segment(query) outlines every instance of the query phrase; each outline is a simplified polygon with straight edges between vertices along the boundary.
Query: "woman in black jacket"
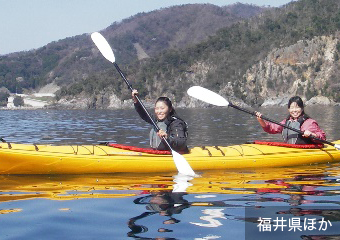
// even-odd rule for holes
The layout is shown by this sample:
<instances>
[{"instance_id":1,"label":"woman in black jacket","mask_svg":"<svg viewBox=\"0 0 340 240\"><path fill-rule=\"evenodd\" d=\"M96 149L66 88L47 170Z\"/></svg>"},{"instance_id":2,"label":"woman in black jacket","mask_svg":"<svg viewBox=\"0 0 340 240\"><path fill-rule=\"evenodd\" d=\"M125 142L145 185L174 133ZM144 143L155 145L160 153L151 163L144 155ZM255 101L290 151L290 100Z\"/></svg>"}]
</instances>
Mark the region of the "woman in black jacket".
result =
<instances>
[{"instance_id":1,"label":"woman in black jacket","mask_svg":"<svg viewBox=\"0 0 340 240\"><path fill-rule=\"evenodd\" d=\"M187 145L187 123L177 116L176 112L171 103L170 99L166 97L159 97L155 104L155 116L152 117L154 121L160 129L157 133L154 127L150 132L150 146L155 149L160 150L169 150L166 144L162 139L163 137L168 140L171 146L174 150L182 153L186 153L189 151ZM134 103L135 108L138 113L143 120L151 124L152 123L135 96L139 93L136 89L132 91L132 96Z\"/></svg>"}]
</instances>

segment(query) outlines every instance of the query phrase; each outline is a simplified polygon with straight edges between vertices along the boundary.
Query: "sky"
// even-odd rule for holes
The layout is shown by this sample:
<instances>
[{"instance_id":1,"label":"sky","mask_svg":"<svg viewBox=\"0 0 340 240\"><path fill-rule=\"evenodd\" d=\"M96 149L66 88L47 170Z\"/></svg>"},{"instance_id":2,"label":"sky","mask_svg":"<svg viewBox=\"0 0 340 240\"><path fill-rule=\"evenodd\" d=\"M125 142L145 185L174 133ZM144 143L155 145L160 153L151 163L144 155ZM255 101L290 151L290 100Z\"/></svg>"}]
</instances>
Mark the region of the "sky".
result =
<instances>
[{"instance_id":1,"label":"sky","mask_svg":"<svg viewBox=\"0 0 340 240\"><path fill-rule=\"evenodd\" d=\"M51 42L70 37L102 30L114 23L130 17L138 13L147 12L176 5L200 3L208 3L220 6L224 6L240 2L246 4L253 4L259 6L267 6L278 7L293 1L291 0L206 0L0 0L0 7L1 11L0 18L0 55L6 54L19 51L27 51L41 47Z\"/></svg>"}]
</instances>

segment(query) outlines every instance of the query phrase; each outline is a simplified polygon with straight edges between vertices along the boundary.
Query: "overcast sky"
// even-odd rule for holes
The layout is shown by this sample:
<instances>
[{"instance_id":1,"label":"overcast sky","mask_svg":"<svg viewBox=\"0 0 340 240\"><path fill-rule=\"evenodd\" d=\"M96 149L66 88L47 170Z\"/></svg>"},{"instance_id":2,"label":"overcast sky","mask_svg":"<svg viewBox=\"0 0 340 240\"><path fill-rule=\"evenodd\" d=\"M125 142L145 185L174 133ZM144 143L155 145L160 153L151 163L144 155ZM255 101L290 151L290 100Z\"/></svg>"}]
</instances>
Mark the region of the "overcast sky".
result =
<instances>
[{"instance_id":1,"label":"overcast sky","mask_svg":"<svg viewBox=\"0 0 340 240\"><path fill-rule=\"evenodd\" d=\"M209 3L220 6L229 5L238 2L263 6L279 7L293 0L204 0L103 0L0 0L0 55L18 51L29 50L41 47L50 42L82 34L101 30L116 22L142 12L147 12L166 7L191 3Z\"/></svg>"}]
</instances>

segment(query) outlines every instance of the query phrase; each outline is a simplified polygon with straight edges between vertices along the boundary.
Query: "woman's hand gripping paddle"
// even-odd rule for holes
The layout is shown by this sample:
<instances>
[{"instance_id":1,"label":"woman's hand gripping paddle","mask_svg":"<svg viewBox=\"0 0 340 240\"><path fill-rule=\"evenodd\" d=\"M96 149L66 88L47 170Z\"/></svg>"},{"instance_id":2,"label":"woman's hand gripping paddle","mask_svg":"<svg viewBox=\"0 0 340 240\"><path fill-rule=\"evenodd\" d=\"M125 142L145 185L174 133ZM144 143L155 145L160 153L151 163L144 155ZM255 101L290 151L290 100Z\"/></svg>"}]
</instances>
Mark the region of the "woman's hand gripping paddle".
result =
<instances>
[{"instance_id":1,"label":"woman's hand gripping paddle","mask_svg":"<svg viewBox=\"0 0 340 240\"><path fill-rule=\"evenodd\" d=\"M190 87L187 91L188 95L195 98L210 104L218 106L229 106L249 114L256 116L256 112L247 110L233 104L229 102L224 98L218 94L212 91L202 87L198 86L192 86L194 87ZM292 128L281 123L263 116L261 118L265 120L276 124L296 132L300 134L303 134L303 132L299 130ZM338 150L340 150L340 145L318 138L312 136L308 136L312 139L316 140L320 142L325 143L334 147Z\"/></svg>"},{"instance_id":2,"label":"woman's hand gripping paddle","mask_svg":"<svg viewBox=\"0 0 340 240\"><path fill-rule=\"evenodd\" d=\"M115 57L111 47L104 37L99 33L95 32L91 34L91 37L93 41L103 56L109 61L114 64L115 67L131 91L133 90L132 86L126 78L115 61ZM190 176L194 176L196 175L192 168L191 168L189 164L184 157L175 151L173 150L168 141L168 140L163 137L163 139L169 149L170 150L177 169L179 173ZM144 105L139 98L137 94L136 97L138 101L141 105L143 109L151 121L154 127L159 131L160 129L156 123L154 121L151 116L148 112Z\"/></svg>"}]
</instances>

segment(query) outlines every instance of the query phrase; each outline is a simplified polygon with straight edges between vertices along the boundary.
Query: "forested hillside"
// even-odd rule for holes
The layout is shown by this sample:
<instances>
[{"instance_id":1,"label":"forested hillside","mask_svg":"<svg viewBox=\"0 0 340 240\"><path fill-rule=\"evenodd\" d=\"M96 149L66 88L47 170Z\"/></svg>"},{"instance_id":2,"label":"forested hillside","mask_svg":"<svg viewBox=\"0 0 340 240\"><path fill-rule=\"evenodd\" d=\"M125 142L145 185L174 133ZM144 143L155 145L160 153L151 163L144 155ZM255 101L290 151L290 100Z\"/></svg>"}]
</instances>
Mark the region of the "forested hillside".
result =
<instances>
[{"instance_id":1,"label":"forested hillside","mask_svg":"<svg viewBox=\"0 0 340 240\"><path fill-rule=\"evenodd\" d=\"M109 41L114 50L117 62L140 93L142 98L153 99L160 95L169 95L178 105L190 106L190 100L185 92L191 85L201 85L227 96L234 97L253 105L260 105L273 98L282 98L288 95L299 94L308 100L316 96L324 96L335 102L340 102L339 67L339 58L340 2L336 0L300 0L278 8L263 9L255 6L239 4L221 8L211 5L185 5L137 15L109 27L101 32ZM74 97L88 99L86 106L91 108L114 107L123 100L130 98L129 92L112 65L103 58L87 35L77 37L60 41L31 52L13 54L1 57L0 66L0 80L6 84L14 78L21 77L26 80L20 82L21 87L29 81L32 87L52 81L64 86L58 93L58 99L69 99ZM32 62L41 67L42 73L31 67ZM38 54L46 51L50 54Z\"/></svg>"},{"instance_id":2,"label":"forested hillside","mask_svg":"<svg viewBox=\"0 0 340 240\"><path fill-rule=\"evenodd\" d=\"M169 48L176 49L197 43L213 34L222 27L228 26L242 19L253 16L262 11L261 7L239 4L224 7L220 7L209 4L190 4L166 8L148 13L141 13L119 22L114 23L102 32L111 42L122 67L142 58L136 50L142 50L147 58L152 57ZM53 82L60 86L64 86L84 80L93 75L106 71L107 65L101 56L93 56L94 46L87 33L79 36L67 38L56 42L52 42L41 48L25 52L21 52L0 56L0 87L4 86L12 92L20 92L24 89L36 89L48 83Z\"/></svg>"},{"instance_id":3,"label":"forested hillside","mask_svg":"<svg viewBox=\"0 0 340 240\"><path fill-rule=\"evenodd\" d=\"M153 99L162 94L171 95L173 99L186 105L190 104L186 98L186 89L193 85L200 85L216 91L239 98L249 104L261 105L267 98L283 97L287 94L300 94L308 100L315 96L323 95L336 102L340 101L339 88L339 53L340 47L338 33L340 26L340 2L335 0L301 0L277 9L271 9L252 19L243 21L222 29L215 35L200 43L183 49L169 49L154 57L135 62L125 69L127 74L143 97ZM75 87L90 85L100 91L95 85L101 79L112 79L119 86L119 77L112 68L105 73L66 89L62 94L69 94L74 92ZM269 60L271 51L280 50L284 52L290 52L291 55L285 53L286 60L278 62L272 61L268 64L262 64L260 69L256 72L250 73L253 68L262 61ZM308 58L303 62L289 61L293 59L303 59L292 55L297 54L306 55L306 51L313 51L314 55ZM317 45L313 44L314 38L319 36L326 36L332 39L331 47L325 48L327 42L320 39ZM122 99L129 98L123 85L116 89L115 93ZM293 52L288 48L302 41L302 45ZM280 54L275 57L280 60ZM263 72L267 74L264 78Z\"/></svg>"}]
</instances>

